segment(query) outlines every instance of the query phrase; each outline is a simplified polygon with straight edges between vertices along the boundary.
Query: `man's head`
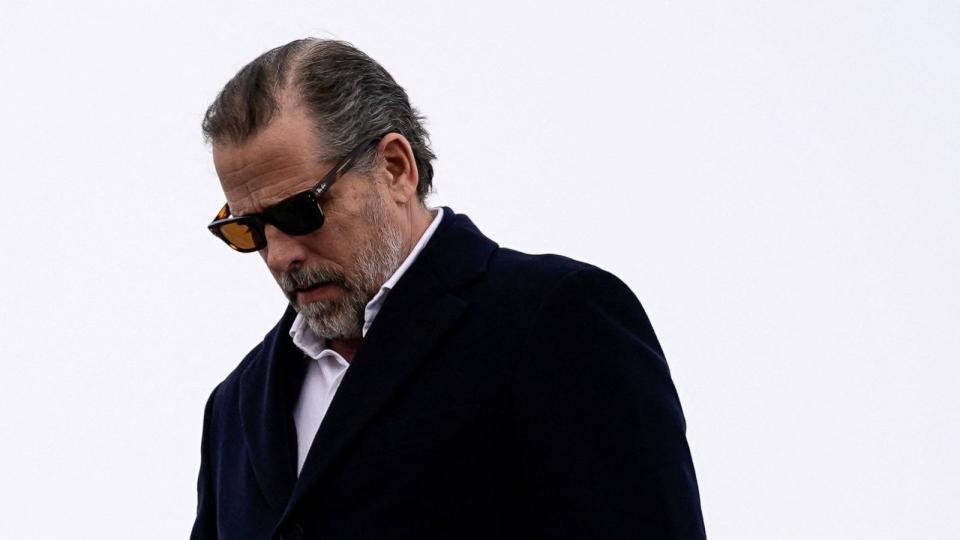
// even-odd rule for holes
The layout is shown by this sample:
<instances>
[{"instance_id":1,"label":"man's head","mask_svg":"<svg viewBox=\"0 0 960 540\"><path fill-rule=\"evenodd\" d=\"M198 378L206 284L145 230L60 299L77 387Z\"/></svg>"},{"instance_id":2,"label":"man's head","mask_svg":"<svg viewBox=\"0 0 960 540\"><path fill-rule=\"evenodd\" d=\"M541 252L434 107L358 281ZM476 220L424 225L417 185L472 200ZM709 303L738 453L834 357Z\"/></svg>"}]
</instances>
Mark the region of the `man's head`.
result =
<instances>
[{"instance_id":1,"label":"man's head","mask_svg":"<svg viewBox=\"0 0 960 540\"><path fill-rule=\"evenodd\" d=\"M268 52L244 67L225 87L207 111L202 128L213 145L214 161L232 216L255 215L292 196L311 189L349 153L358 147L363 154L328 187L319 202L325 216L323 227L304 235L287 234L269 223L262 231L266 244L260 252L281 288L317 334L330 339L359 338L366 304L409 252L427 213L423 201L431 186L433 156L419 115L410 105L406 94L376 62L349 45L336 41L300 40Z\"/></svg>"},{"instance_id":2,"label":"man's head","mask_svg":"<svg viewBox=\"0 0 960 540\"><path fill-rule=\"evenodd\" d=\"M433 171L431 161L436 158L429 145L429 136L423 125L423 117L411 105L406 93L381 65L346 42L308 38L294 41L266 52L242 68L225 86L206 112L202 126L207 141L215 144L241 144L268 125L282 112L285 99L292 99L302 106L324 146L315 150L320 161L337 159L370 138L394 131L404 136L412 148L419 177L417 192L420 200L424 202L432 187ZM356 164L360 171L369 166L368 161Z\"/></svg>"}]
</instances>

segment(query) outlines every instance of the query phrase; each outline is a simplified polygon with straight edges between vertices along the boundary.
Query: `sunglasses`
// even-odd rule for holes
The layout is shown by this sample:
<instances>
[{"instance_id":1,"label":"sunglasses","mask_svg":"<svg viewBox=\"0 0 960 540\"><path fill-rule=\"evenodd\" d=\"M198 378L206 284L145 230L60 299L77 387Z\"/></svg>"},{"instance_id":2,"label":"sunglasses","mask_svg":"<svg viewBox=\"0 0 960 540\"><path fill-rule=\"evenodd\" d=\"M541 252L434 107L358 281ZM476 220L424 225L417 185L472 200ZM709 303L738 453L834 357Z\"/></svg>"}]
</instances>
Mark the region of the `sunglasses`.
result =
<instances>
[{"instance_id":1,"label":"sunglasses","mask_svg":"<svg viewBox=\"0 0 960 540\"><path fill-rule=\"evenodd\" d=\"M320 202L321 197L339 177L347 172L363 154L378 143L382 137L378 137L363 144L353 150L330 170L313 188L293 195L265 209L261 213L230 217L229 205L225 204L208 226L209 230L234 250L245 253L256 251L265 248L267 243L264 230L267 224L272 225L285 234L296 236L305 235L316 231L324 224L325 218Z\"/></svg>"}]
</instances>

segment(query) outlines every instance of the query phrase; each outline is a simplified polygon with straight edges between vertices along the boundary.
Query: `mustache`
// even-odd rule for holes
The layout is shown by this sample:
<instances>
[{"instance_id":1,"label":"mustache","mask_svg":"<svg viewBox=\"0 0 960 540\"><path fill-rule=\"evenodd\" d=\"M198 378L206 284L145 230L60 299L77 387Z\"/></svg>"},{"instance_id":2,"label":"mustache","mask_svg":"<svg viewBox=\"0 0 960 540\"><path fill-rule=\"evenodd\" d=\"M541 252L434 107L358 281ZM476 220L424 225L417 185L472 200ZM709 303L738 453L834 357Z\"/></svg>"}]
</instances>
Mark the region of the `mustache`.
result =
<instances>
[{"instance_id":1,"label":"mustache","mask_svg":"<svg viewBox=\"0 0 960 540\"><path fill-rule=\"evenodd\" d=\"M277 282L285 294L289 297L293 296L300 290L307 289L323 283L333 283L342 287L347 290L351 289L343 272L330 267L316 267L314 268L293 270L280 274L277 278Z\"/></svg>"}]
</instances>

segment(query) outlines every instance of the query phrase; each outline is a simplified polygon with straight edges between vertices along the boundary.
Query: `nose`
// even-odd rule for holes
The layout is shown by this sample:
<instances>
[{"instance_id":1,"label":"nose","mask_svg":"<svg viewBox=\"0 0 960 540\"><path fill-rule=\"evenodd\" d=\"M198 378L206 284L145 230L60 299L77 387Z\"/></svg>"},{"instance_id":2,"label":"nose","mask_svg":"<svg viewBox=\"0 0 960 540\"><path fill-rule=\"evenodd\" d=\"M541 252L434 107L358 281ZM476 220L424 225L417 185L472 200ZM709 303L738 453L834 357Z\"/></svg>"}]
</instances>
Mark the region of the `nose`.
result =
<instances>
[{"instance_id":1,"label":"nose","mask_svg":"<svg viewBox=\"0 0 960 540\"><path fill-rule=\"evenodd\" d=\"M304 262L307 255L307 250L300 237L289 235L284 233L272 225L267 224L264 229L264 235L268 244L262 254L269 268L275 273L281 273L299 268Z\"/></svg>"}]
</instances>

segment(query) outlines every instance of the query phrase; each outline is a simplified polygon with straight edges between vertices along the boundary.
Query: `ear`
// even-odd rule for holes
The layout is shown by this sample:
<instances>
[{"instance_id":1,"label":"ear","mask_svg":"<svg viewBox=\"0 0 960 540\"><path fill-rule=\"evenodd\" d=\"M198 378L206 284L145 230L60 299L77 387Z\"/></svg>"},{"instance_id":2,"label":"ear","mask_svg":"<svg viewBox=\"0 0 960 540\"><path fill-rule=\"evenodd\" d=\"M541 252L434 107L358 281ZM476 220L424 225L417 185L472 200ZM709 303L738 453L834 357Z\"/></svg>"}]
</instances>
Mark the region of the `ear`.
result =
<instances>
[{"instance_id":1,"label":"ear","mask_svg":"<svg viewBox=\"0 0 960 540\"><path fill-rule=\"evenodd\" d=\"M382 170L386 170L386 179L387 187L394 201L401 204L405 204L417 200L417 188L419 177L411 145L405 137L398 133L391 132L383 137L379 143L377 149L382 159Z\"/></svg>"}]
</instances>

